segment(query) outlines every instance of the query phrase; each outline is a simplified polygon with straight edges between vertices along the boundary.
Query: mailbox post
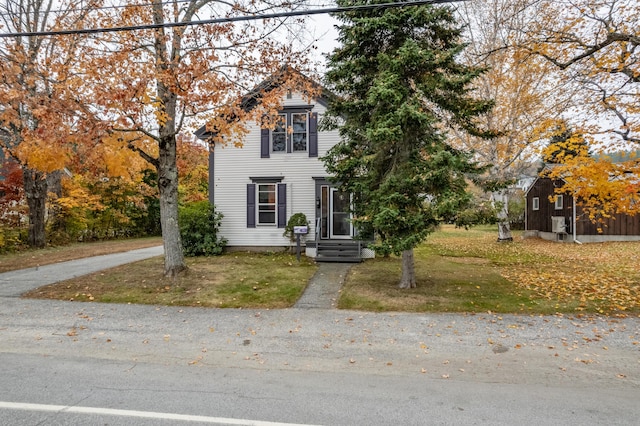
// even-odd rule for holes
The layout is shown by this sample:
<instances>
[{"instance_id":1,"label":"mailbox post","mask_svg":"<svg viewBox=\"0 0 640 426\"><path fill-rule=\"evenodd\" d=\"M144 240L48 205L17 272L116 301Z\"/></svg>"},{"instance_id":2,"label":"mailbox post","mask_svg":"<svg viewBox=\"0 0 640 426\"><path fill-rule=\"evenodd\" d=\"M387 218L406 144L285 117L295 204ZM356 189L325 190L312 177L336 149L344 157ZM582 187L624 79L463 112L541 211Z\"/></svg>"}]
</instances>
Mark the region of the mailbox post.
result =
<instances>
[{"instance_id":1,"label":"mailbox post","mask_svg":"<svg viewBox=\"0 0 640 426\"><path fill-rule=\"evenodd\" d=\"M297 260L299 263L300 259L301 247L300 241L301 235L305 235L308 234L308 226L294 226L293 230L296 237L296 254Z\"/></svg>"}]
</instances>

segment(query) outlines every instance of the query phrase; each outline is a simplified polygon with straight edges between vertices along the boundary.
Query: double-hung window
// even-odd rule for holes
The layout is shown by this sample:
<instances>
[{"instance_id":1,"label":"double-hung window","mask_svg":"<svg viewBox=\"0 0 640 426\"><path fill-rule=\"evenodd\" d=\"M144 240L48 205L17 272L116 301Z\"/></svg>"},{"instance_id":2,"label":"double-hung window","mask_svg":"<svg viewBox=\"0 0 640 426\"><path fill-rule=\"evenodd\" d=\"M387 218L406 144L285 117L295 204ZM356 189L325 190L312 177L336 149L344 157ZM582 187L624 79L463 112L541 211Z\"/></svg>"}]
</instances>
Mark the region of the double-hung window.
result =
<instances>
[{"instance_id":1,"label":"double-hung window","mask_svg":"<svg viewBox=\"0 0 640 426\"><path fill-rule=\"evenodd\" d=\"M280 228L284 228L286 224L286 203L287 199L286 190L286 184L282 182L283 177L250 177L252 183L247 184L247 228L253 228L260 226L272 226Z\"/></svg>"},{"instance_id":2,"label":"double-hung window","mask_svg":"<svg viewBox=\"0 0 640 426\"><path fill-rule=\"evenodd\" d=\"M291 119L291 136L292 148L293 152L307 152L308 130L308 113L293 113L290 115Z\"/></svg>"},{"instance_id":3,"label":"double-hung window","mask_svg":"<svg viewBox=\"0 0 640 426\"><path fill-rule=\"evenodd\" d=\"M311 112L312 106L301 106L297 107L285 108L278 116L277 121L272 129L264 128L261 131L261 157L266 158L283 153L308 153L308 157L318 157L318 152L317 113Z\"/></svg>"},{"instance_id":4,"label":"double-hung window","mask_svg":"<svg viewBox=\"0 0 640 426\"><path fill-rule=\"evenodd\" d=\"M277 204L276 199L276 184L272 183L265 183L261 184L257 184L258 197L257 212L257 225L276 225L276 219Z\"/></svg>"},{"instance_id":5,"label":"double-hung window","mask_svg":"<svg viewBox=\"0 0 640 426\"><path fill-rule=\"evenodd\" d=\"M277 122L275 127L271 132L271 148L272 152L286 152L287 148L287 114L279 114Z\"/></svg>"},{"instance_id":6,"label":"double-hung window","mask_svg":"<svg viewBox=\"0 0 640 426\"><path fill-rule=\"evenodd\" d=\"M308 119L309 114L305 112L291 112L279 114L277 122L274 128L271 132L271 151L275 153L278 152L307 152L309 134L308 133L309 126Z\"/></svg>"}]
</instances>

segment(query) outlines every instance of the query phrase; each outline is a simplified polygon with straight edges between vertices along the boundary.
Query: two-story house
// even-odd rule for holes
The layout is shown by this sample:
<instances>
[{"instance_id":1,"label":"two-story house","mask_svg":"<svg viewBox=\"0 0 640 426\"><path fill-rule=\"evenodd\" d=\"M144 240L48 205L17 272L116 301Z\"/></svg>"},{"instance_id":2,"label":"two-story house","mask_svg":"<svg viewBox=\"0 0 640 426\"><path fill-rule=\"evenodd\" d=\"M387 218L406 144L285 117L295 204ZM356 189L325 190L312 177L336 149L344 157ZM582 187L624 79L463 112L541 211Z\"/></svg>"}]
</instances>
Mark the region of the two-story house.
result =
<instances>
[{"instance_id":1,"label":"two-story house","mask_svg":"<svg viewBox=\"0 0 640 426\"><path fill-rule=\"evenodd\" d=\"M318 131L318 123L326 111L330 94L325 90L319 90L320 95L311 100L291 89L282 101L277 124L273 129L263 128L257 123L247 123L248 128L241 149L217 143L210 148L209 189L210 201L223 216L219 234L228 240L227 248L234 250L276 250L291 246L291 240L282 234L288 220L293 214L304 213L309 221L309 232L304 238L307 254L320 260L339 261L360 260L361 242L353 240L354 232L350 219L350 195L338 190L330 181L321 158L339 139L339 131ZM207 133L204 127L195 132L202 139L207 140ZM262 83L261 88L268 90L269 85Z\"/></svg>"}]
</instances>

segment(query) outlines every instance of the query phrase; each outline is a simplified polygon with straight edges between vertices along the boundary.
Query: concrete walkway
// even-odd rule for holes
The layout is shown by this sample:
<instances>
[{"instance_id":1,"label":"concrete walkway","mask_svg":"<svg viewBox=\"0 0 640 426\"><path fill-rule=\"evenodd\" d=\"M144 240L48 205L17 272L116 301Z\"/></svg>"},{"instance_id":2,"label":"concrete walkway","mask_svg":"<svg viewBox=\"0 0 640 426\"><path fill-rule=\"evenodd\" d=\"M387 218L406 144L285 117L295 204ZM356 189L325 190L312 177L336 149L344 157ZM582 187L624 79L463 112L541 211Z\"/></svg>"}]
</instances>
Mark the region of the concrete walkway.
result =
<instances>
[{"instance_id":1,"label":"concrete walkway","mask_svg":"<svg viewBox=\"0 0 640 426\"><path fill-rule=\"evenodd\" d=\"M346 275L353 264L351 263L319 263L319 268L310 280L304 293L294 306L296 308L301 308L330 309L335 308Z\"/></svg>"},{"instance_id":2,"label":"concrete walkway","mask_svg":"<svg viewBox=\"0 0 640 426\"><path fill-rule=\"evenodd\" d=\"M0 274L0 297L17 297L26 292L42 286L93 273L102 270L145 259L162 255L164 251L163 246L155 246L126 252L104 255L47 265L26 269L7 272Z\"/></svg>"}]
</instances>

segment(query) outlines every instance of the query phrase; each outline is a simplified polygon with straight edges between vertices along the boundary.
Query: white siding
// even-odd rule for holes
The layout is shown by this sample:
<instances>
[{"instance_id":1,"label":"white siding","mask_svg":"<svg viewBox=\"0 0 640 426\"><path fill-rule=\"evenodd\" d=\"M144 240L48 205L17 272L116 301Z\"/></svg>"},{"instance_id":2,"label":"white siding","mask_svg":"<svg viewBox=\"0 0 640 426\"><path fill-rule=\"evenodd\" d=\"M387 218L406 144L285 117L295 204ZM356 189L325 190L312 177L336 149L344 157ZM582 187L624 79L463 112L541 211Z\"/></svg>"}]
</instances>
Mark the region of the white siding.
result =
<instances>
[{"instance_id":1,"label":"white siding","mask_svg":"<svg viewBox=\"0 0 640 426\"><path fill-rule=\"evenodd\" d=\"M273 226L262 226L258 225L254 228L247 228L246 185L252 183L249 177L283 177L281 182L287 185L287 202L286 206L287 220L294 213L304 213L309 221L309 231L308 240L313 240L315 229L315 205L316 201L314 177L327 177L321 158L339 139L338 131L318 132L318 157L310 158L307 153L271 153L269 158L261 158L260 147L260 128L252 122L242 148L216 146L214 157L214 202L218 211L224 215L221 226L220 235L228 240L228 246L289 246L289 240L283 236L284 229ZM309 101L296 94L284 101L284 106L308 105ZM325 108L321 104L316 103L312 111L318 114L318 121L324 116Z\"/></svg>"}]
</instances>

